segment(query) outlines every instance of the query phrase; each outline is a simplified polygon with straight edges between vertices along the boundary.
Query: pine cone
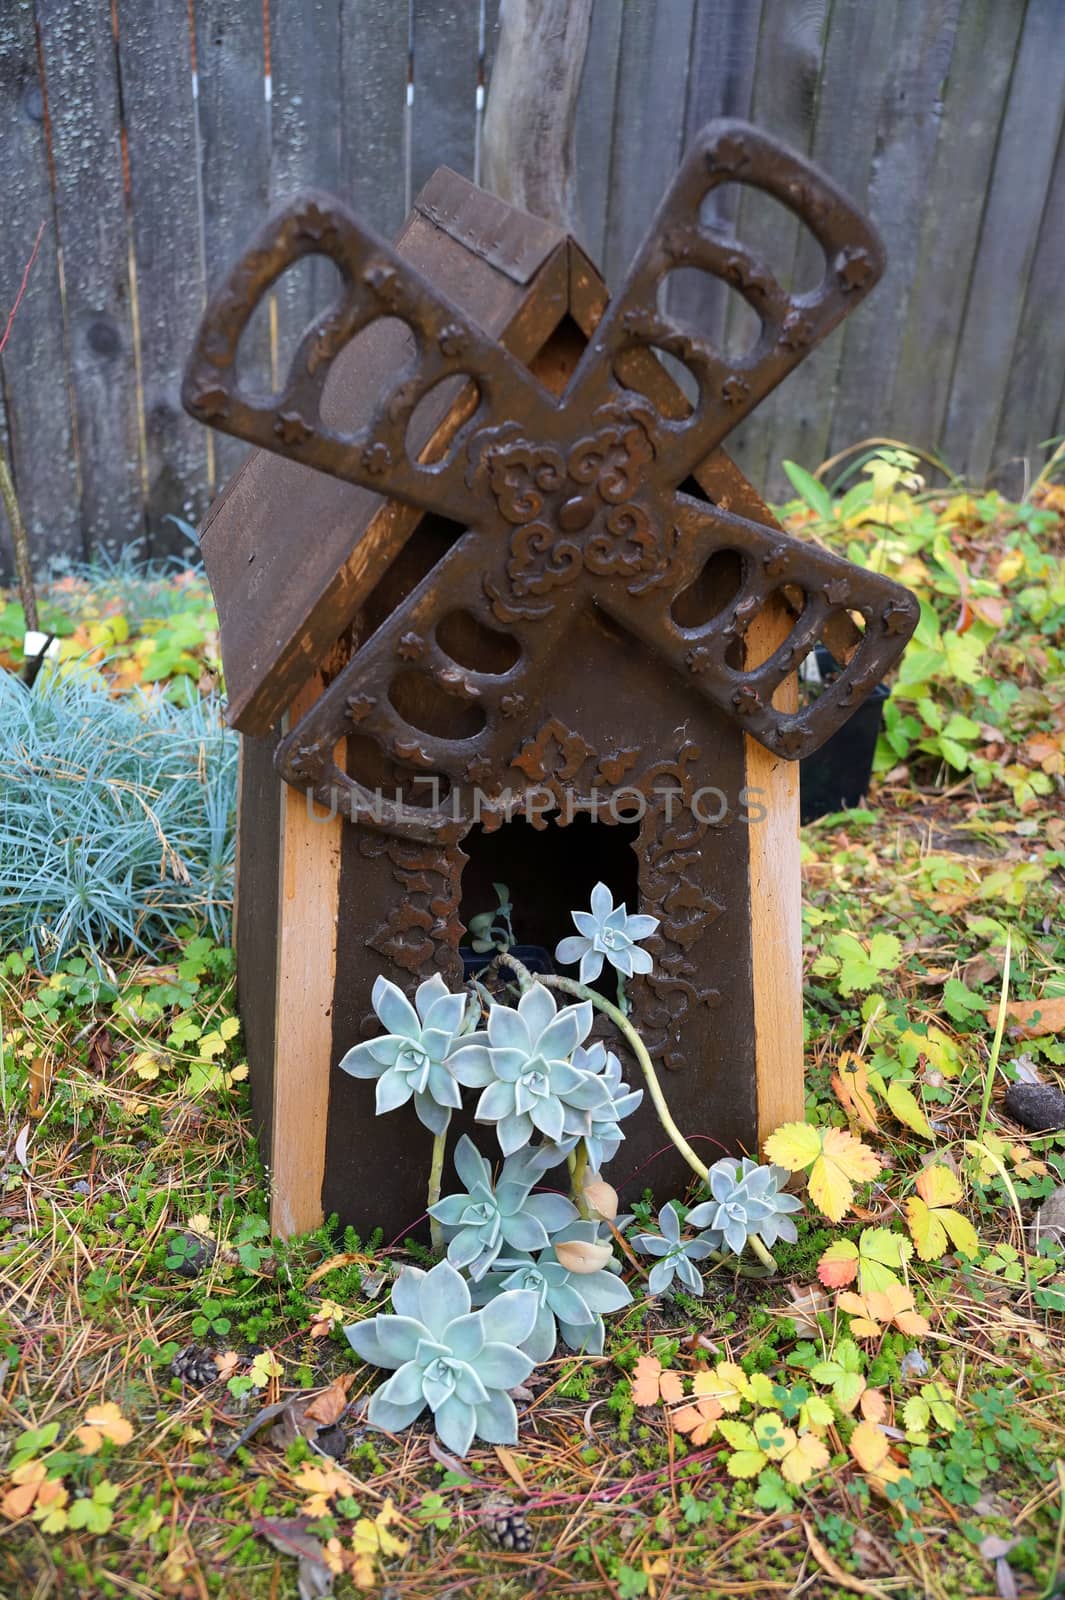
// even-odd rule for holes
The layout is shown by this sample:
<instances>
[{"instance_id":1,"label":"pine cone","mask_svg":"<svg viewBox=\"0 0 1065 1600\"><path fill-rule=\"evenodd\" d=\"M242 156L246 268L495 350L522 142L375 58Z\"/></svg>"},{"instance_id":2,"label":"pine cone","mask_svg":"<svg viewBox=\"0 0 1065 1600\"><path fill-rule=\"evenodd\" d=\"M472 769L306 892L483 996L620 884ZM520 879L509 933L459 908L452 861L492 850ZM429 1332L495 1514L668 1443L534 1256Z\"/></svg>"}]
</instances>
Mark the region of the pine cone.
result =
<instances>
[{"instance_id":1,"label":"pine cone","mask_svg":"<svg viewBox=\"0 0 1065 1600\"><path fill-rule=\"evenodd\" d=\"M485 1513L482 1524L486 1536L492 1543L505 1550L523 1553L530 1551L533 1543L531 1530L524 1511L507 1496L502 1494L492 1494L485 1500L483 1508Z\"/></svg>"},{"instance_id":2,"label":"pine cone","mask_svg":"<svg viewBox=\"0 0 1065 1600\"><path fill-rule=\"evenodd\" d=\"M183 1382L195 1387L202 1387L214 1382L218 1376L218 1370L214 1354L200 1346L190 1345L178 1352L171 1364L171 1372Z\"/></svg>"}]
</instances>

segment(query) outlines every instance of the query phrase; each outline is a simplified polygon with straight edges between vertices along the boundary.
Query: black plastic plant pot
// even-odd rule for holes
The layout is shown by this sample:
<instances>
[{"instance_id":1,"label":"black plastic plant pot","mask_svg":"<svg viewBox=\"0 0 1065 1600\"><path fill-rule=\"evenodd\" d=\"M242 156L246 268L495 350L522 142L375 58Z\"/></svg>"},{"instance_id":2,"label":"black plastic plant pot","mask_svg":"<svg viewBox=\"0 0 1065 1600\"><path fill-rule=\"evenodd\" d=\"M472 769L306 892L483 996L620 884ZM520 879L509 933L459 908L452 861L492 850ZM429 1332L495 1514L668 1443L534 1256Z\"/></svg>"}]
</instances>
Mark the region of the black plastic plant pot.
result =
<instances>
[{"instance_id":1,"label":"black plastic plant pot","mask_svg":"<svg viewBox=\"0 0 1065 1600\"><path fill-rule=\"evenodd\" d=\"M882 683L877 685L854 715L819 749L800 763L800 817L803 825L830 813L858 806L868 790L877 741L881 727L884 704L891 691ZM839 670L838 662L820 645L817 649L818 664L824 680L830 680Z\"/></svg>"},{"instance_id":2,"label":"black plastic plant pot","mask_svg":"<svg viewBox=\"0 0 1065 1600\"><path fill-rule=\"evenodd\" d=\"M513 945L508 952L518 959L531 973L547 975L554 973L556 969L550 953L543 947L527 945ZM464 970L464 981L477 976L495 959L497 952L493 950L484 953L474 952L470 946L462 945L460 949Z\"/></svg>"}]
</instances>

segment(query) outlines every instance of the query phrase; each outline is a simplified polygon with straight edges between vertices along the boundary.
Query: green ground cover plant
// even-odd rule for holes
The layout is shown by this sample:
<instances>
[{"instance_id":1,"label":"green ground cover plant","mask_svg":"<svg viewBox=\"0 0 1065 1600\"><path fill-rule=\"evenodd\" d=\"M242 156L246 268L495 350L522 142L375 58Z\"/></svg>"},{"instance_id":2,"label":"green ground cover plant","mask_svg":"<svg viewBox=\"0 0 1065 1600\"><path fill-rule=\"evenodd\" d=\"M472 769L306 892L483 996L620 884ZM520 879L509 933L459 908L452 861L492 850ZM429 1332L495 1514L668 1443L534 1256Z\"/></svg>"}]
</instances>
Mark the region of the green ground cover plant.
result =
<instances>
[{"instance_id":1,"label":"green ground cover plant","mask_svg":"<svg viewBox=\"0 0 1065 1600\"><path fill-rule=\"evenodd\" d=\"M255 1156L230 953L194 906L138 949L118 922L95 946L45 955L9 937L0 953L0 1093L7 1132L0 1196L0 1595L223 1596L231 1600L363 1592L428 1597L814 1595L1053 1597L1065 1542L1063 1279L1060 1246L1030 1229L1033 1212L1065 1177L1065 1134L1027 1134L1003 1110L1009 1083L1060 1078L1065 1044L1046 1019L1065 998L1062 650L1063 505L1044 482L1021 507L987 496L934 493L912 482L913 464L888 455L833 490L799 477L791 524L911 582L926 605L916 665L904 661L866 809L825 818L804 831L807 1115L754 1155L787 1168L804 1208L774 1241L775 1275L737 1277L726 1260L650 1280L660 1254L640 1254L640 1236L671 1244L726 1225L695 1180L666 1223L653 1181L610 1238L630 1300L605 1318L602 1354L579 1356L562 1345L513 1387L520 1432L509 1446L475 1439L463 1459L436 1438L428 1412L397 1436L372 1428L366 1406L382 1375L355 1355L343 1329L399 1309L391 1297L404 1266L430 1272L436 1258L419 1236L359 1238L329 1225L288 1243L269 1238L266 1180ZM466 1164L467 1197L484 1201L485 1173ZM131 692L113 682L100 692L121 708ZM626 1147L604 1139L620 1181ZM996 1030L1005 978L1010 1011Z\"/></svg>"}]
</instances>

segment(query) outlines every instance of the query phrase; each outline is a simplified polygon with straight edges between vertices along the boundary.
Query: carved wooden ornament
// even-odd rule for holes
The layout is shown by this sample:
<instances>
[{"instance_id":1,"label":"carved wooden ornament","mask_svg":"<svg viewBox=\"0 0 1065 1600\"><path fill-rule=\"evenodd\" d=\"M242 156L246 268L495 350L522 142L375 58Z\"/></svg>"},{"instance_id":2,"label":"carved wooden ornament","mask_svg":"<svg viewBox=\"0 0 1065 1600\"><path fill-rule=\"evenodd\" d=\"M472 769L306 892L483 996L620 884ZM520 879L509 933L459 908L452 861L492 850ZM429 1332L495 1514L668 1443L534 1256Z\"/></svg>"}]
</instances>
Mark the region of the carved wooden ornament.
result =
<instances>
[{"instance_id":1,"label":"carved wooden ornament","mask_svg":"<svg viewBox=\"0 0 1065 1600\"><path fill-rule=\"evenodd\" d=\"M441 780L448 792L507 772L518 726L534 725L544 662L566 646L575 613L592 604L647 645L753 736L788 760L809 754L843 723L899 656L919 617L915 598L895 583L827 552L691 498L680 487L709 453L870 290L884 266L880 241L839 190L769 137L737 122L704 128L687 155L616 300L611 304L565 392L557 398L343 207L324 196L303 197L267 226L211 301L188 368L183 396L190 413L242 439L458 522L470 530L361 648L278 750L278 770L327 805L341 795L345 814L397 835L425 839L466 813L452 800L434 808L382 802L333 760L334 747L355 725L390 757ZM293 261L315 252L330 257L344 280L339 301L299 344L281 397L264 401L240 393L235 364L240 337L256 305ZM715 187L730 180L763 189L797 213L823 246L828 270L816 291L791 297L753 254L699 224L700 205ZM338 434L322 418L322 395L337 353L371 322L386 316L403 320L413 333L416 352L356 435ZM659 286L671 269L699 267L736 288L761 320L759 340L743 358L728 360L656 309ZM841 612L862 617L862 639L834 686L805 711L779 712L772 697ZM418 461L407 448L407 428L421 398L456 375L476 384L477 404L438 462ZM627 354L649 346L682 361L698 384L698 400L686 419L670 420L621 380ZM744 580L732 608L699 627L681 626L672 604L722 549L739 553ZM409 724L398 685L413 672L431 678L442 693L476 706L479 728L456 740ZM457 611L511 637L517 660L503 673L466 671L448 655L436 631ZM734 645L774 592L786 587L801 594L801 611L787 639L759 666L734 665Z\"/></svg>"},{"instance_id":2,"label":"carved wooden ornament","mask_svg":"<svg viewBox=\"0 0 1065 1600\"><path fill-rule=\"evenodd\" d=\"M919 617L915 598L891 581L786 535L719 449L722 440L870 290L884 266L880 241L835 185L768 137L741 123L715 122L694 140L616 300L586 292L594 273L573 242L444 172L417 202L424 274L327 196L303 195L265 226L209 303L186 374L184 401L193 415L268 451L329 475L337 497L376 491L337 562L359 563L359 584L329 588L320 562L289 605L274 573L301 571L263 537L282 510L293 527L309 473L272 498L262 471L238 477L203 538L219 601L228 680L241 682L234 721L257 736L288 707L279 739L246 739L238 903L238 968L252 1079L274 1171L275 1226L286 1233L333 1209L360 1227L418 1216L425 1132L401 1111L373 1130L364 1088L334 1069L347 1047L376 1030L368 993L378 970L408 989L434 971L461 985L464 921L494 874L513 884L533 941L551 946L569 930L566 907L583 904L611 834L633 846L630 898L659 919L652 974L632 984L634 1022L670 1074L670 1106L688 1134L754 1153L761 1134L802 1107L797 792L787 768L835 732L899 656ZM304 335L277 397L245 395L237 378L237 346L255 308L296 260L328 255L343 279L338 301ZM825 277L813 292L792 297L751 252L700 222L700 207L715 186L737 182L765 190L811 229L825 252ZM720 277L757 313L761 332L745 356L730 359L656 308L663 278L684 266ZM352 340L383 318L405 325L414 348L405 366L385 363L357 422L344 430L326 387ZM795 708L794 672L816 642L849 635L849 659L835 684L805 711ZM636 1174L654 1157L654 1182L682 1184L645 1105L623 1147ZM553 368L560 393L539 382L537 362L567 320L584 349ZM404 505L453 530L432 560L400 573L425 530ZM652 351L680 360L699 394L689 411ZM533 828L500 858L515 795ZM768 821L754 827L743 798L753 781L767 797ZM302 790L337 814L328 826L306 820ZM449 423L427 431L414 414L427 395ZM327 526L333 552L345 535L338 501ZM709 573L720 603L691 608ZM610 828L566 827L593 807ZM430 280L446 256L451 297ZM311 551L319 532L312 520L297 533ZM231 553L257 517L256 544ZM559 840L556 859L536 854L548 838ZM279 801L270 762L291 787ZM486 316L486 280L502 286ZM345 650L328 649L350 623Z\"/></svg>"}]
</instances>

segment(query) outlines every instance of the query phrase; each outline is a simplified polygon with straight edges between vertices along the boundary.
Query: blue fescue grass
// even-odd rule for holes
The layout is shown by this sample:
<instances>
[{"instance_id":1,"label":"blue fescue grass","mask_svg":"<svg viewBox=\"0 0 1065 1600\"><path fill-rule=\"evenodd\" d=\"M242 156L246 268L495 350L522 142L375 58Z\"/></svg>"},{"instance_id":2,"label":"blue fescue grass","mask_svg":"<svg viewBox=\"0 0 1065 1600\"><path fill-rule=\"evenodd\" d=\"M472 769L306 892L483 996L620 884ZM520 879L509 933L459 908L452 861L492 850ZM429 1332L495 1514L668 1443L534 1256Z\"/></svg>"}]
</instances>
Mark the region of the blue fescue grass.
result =
<instances>
[{"instance_id":1,"label":"blue fescue grass","mask_svg":"<svg viewBox=\"0 0 1065 1600\"><path fill-rule=\"evenodd\" d=\"M41 963L49 967L77 947L99 954L129 948L152 953L190 924L227 939L232 899L237 739L223 724L218 703L210 699L175 707L156 693L113 697L98 674L68 669L45 671L30 690L14 675L0 672L0 949L32 947Z\"/></svg>"}]
</instances>

